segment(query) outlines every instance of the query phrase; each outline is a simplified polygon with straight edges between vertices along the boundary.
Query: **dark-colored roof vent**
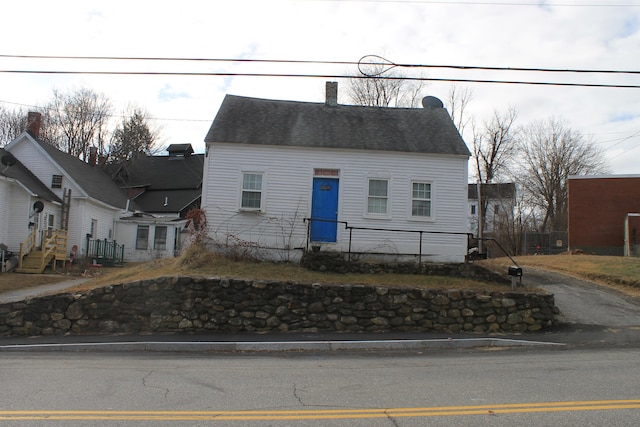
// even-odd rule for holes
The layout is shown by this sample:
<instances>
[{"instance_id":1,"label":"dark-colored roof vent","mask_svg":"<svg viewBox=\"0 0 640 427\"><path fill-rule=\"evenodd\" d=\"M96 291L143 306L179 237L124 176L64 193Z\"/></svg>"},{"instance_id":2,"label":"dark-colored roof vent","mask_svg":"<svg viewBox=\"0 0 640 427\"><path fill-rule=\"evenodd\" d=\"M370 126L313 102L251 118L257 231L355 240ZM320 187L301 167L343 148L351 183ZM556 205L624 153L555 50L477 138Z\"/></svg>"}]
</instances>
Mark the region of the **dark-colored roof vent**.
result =
<instances>
[{"instance_id":1,"label":"dark-colored roof vent","mask_svg":"<svg viewBox=\"0 0 640 427\"><path fill-rule=\"evenodd\" d=\"M433 96L427 96L423 98L422 102L423 108L428 109L442 108L445 106L444 105L441 100Z\"/></svg>"}]
</instances>

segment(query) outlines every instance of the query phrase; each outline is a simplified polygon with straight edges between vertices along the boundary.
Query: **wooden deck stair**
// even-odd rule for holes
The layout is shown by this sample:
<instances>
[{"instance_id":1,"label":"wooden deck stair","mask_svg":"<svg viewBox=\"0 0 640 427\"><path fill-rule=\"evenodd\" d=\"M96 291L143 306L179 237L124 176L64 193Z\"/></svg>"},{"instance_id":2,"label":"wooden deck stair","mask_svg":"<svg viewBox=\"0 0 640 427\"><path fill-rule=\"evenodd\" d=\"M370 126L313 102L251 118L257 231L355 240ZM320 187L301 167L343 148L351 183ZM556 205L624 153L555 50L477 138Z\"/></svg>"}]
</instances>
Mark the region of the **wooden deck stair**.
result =
<instances>
[{"instance_id":1,"label":"wooden deck stair","mask_svg":"<svg viewBox=\"0 0 640 427\"><path fill-rule=\"evenodd\" d=\"M42 232L41 241L41 247L36 247L37 232L35 229L20 246L20 253L18 266L15 271L19 273L26 273L37 274L42 273L50 263L55 271L57 262L66 262L67 234L67 230L46 230Z\"/></svg>"},{"instance_id":2,"label":"wooden deck stair","mask_svg":"<svg viewBox=\"0 0 640 427\"><path fill-rule=\"evenodd\" d=\"M34 250L28 254L23 258L21 267L16 268L16 272L20 273L24 273L39 274L43 272L45 267L49 264L54 257L52 253L43 256L43 252L40 250Z\"/></svg>"}]
</instances>

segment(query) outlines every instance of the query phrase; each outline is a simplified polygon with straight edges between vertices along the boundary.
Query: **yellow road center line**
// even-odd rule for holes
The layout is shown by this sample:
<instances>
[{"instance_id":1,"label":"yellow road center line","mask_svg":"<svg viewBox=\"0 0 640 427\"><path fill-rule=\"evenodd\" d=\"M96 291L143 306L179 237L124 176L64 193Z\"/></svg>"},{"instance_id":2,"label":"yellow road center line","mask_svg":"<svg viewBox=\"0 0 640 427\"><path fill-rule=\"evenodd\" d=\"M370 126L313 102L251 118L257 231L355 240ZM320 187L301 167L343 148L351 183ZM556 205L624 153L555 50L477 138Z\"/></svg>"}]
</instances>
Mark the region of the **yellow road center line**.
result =
<instances>
[{"instance_id":1,"label":"yellow road center line","mask_svg":"<svg viewBox=\"0 0 640 427\"><path fill-rule=\"evenodd\" d=\"M248 420L353 419L399 417L425 417L523 413L636 409L640 409L640 400L614 400L524 403L485 405L405 408L384 408L317 410L229 411L59 411L48 411L38 410L0 411L0 420L129 420L133 421L150 420L191 421L204 420Z\"/></svg>"}]
</instances>

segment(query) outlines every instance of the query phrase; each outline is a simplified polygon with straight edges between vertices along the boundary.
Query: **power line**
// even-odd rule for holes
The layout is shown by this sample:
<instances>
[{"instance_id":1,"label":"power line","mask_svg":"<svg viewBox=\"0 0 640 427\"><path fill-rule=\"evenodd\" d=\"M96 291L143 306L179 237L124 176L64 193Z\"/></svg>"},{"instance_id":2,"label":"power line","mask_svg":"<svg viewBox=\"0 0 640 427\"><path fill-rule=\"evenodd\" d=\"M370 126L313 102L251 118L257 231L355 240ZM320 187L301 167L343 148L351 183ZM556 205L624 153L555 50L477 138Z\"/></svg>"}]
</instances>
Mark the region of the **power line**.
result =
<instances>
[{"instance_id":1,"label":"power line","mask_svg":"<svg viewBox=\"0 0 640 427\"><path fill-rule=\"evenodd\" d=\"M320 74L263 73L242 73L220 72L160 72L138 71L91 71L47 70L0 70L0 73L25 74L51 74L74 75L120 75L143 76L186 76L227 77L274 77L297 78L318 78L341 79L367 79L371 76L363 76ZM552 86L577 87L621 88L628 89L639 89L640 85L585 83L557 82L539 81L530 81L482 79L466 79L444 78L420 77L378 76L377 79L388 80L427 81L436 82L467 83L481 83L527 85Z\"/></svg>"},{"instance_id":2,"label":"power line","mask_svg":"<svg viewBox=\"0 0 640 427\"><path fill-rule=\"evenodd\" d=\"M45 55L12 55L0 54L0 58L28 59L75 60L125 61L180 62L204 62L233 63L282 64L347 65L365 66L369 65L390 67L382 71L382 74L392 68L438 68L462 70L505 71L534 72L568 73L591 74L625 74L640 75L640 70L583 69L568 69L533 67L506 67L471 65L429 64L396 63L377 55L365 55L358 61L334 61L271 59L216 58L161 57L126 57L104 56L67 56ZM368 57L371 61L365 61Z\"/></svg>"}]
</instances>

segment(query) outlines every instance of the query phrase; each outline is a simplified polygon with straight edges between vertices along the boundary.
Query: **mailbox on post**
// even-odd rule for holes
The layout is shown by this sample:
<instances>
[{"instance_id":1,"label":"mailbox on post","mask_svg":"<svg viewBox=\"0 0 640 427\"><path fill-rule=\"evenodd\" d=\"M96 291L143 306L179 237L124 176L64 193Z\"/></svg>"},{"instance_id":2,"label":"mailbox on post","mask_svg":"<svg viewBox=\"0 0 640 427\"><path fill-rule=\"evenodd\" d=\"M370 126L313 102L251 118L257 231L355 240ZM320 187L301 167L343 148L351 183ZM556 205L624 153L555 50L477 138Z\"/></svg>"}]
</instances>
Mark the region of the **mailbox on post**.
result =
<instances>
[{"instance_id":1,"label":"mailbox on post","mask_svg":"<svg viewBox=\"0 0 640 427\"><path fill-rule=\"evenodd\" d=\"M521 267L515 266L511 266L509 267L508 268L508 275L511 276L511 280L512 290L515 289L516 285L516 278L519 278L520 284L522 281L523 271Z\"/></svg>"},{"instance_id":2,"label":"mailbox on post","mask_svg":"<svg viewBox=\"0 0 640 427\"><path fill-rule=\"evenodd\" d=\"M522 277L523 275L523 271L521 267L514 266L510 266L508 269L508 275L516 277Z\"/></svg>"}]
</instances>

